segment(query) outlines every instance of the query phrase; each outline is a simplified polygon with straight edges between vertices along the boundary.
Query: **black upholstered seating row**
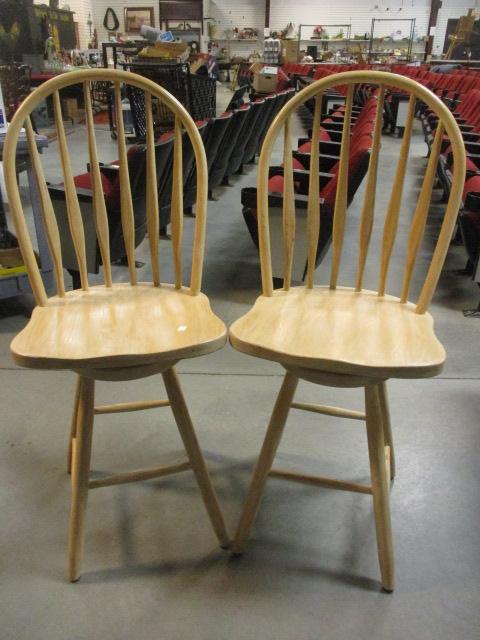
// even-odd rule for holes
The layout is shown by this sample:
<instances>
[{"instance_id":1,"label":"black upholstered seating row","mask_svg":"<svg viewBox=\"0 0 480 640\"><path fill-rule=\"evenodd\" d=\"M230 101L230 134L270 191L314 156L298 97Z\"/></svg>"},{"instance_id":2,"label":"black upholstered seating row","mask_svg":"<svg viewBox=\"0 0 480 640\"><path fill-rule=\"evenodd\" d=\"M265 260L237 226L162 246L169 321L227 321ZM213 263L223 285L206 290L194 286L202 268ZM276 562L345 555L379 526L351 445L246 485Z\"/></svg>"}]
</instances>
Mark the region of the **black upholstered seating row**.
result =
<instances>
[{"instance_id":1,"label":"black upholstered seating row","mask_svg":"<svg viewBox=\"0 0 480 640\"><path fill-rule=\"evenodd\" d=\"M221 184L228 184L229 176L242 171L243 165L253 161L260 148L265 134L272 120L285 103L295 93L292 88L277 93L256 98L214 118L196 123L204 143L209 174L209 194ZM111 252L112 261L122 260L125 256L121 222L119 173L118 162L100 165L103 189L109 221ZM146 235L146 150L144 144L135 144L128 149L128 161L135 220L135 242L137 247ZM161 135L156 144L158 191L161 232L165 233L166 228L170 221L171 191L173 163L173 134L168 132ZM196 170L193 151L189 137L184 135L183 148L184 206L185 212L192 213L196 197ZM86 224L93 219L91 212L93 197L90 171L87 166L87 172L77 175L74 179ZM63 184L49 186L60 227L67 218L65 192ZM101 259L95 233L87 234L87 268L91 273L98 273ZM73 247L69 253L68 242L64 257L65 266L73 273L77 268ZM65 225L65 236L70 237ZM89 237L93 246L88 246Z\"/></svg>"},{"instance_id":2,"label":"black upholstered seating row","mask_svg":"<svg viewBox=\"0 0 480 640\"><path fill-rule=\"evenodd\" d=\"M467 157L465 182L463 194L463 207L459 213L456 239L464 243L467 259L466 272L480 287L480 73L471 76L468 86L464 81L458 87L455 96L450 92L440 96L443 101L449 106L461 130ZM437 169L438 178L444 192L444 196L448 197L452 179L453 162L449 138L444 134L442 141L441 152ZM435 137L437 126L437 120L432 113L421 104L419 111L426 143L431 148ZM480 302L478 308L463 313L467 315L475 315L480 318Z\"/></svg>"}]
</instances>

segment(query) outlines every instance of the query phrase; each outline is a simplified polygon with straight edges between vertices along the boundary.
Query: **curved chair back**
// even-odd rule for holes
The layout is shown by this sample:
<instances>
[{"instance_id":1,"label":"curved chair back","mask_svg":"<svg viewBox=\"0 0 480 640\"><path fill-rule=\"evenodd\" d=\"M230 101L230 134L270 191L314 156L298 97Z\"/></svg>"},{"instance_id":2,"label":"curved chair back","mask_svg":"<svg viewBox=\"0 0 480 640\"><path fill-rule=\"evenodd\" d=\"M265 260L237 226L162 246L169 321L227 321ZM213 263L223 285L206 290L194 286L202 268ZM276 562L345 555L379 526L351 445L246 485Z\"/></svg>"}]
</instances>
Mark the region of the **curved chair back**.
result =
<instances>
[{"instance_id":1,"label":"curved chair back","mask_svg":"<svg viewBox=\"0 0 480 640\"><path fill-rule=\"evenodd\" d=\"M301 91L285 105L273 122L265 138L260 157L258 177L258 224L263 294L270 297L273 293L268 206L268 185L270 160L276 139L283 132L284 175L283 210L284 290L290 289L295 237L295 202L292 160L291 116L298 107L313 98L315 102L307 212L308 246L306 286L312 289L320 225L319 173L322 169L319 154L322 144L319 140L322 94L333 87L341 87L346 89L346 101L334 212L332 246L332 263L329 286L333 291L337 286L345 233L349 179L348 172L352 106L356 84L377 85L377 107L366 187L359 227L358 258L355 289L362 292L365 268L374 218L377 179L383 120L383 105L387 93L392 87L409 94L408 111L404 134L400 147L399 158L383 228L383 238L379 271L378 296L385 296L387 277L397 229L414 118L416 101L423 101L438 115L439 121L409 233L400 298L401 303L407 302L413 270L425 228L443 135L447 135L451 142L454 161L452 185L441 229L427 274L416 305L416 313L424 313L428 308L444 262L460 206L465 173L465 152L462 137L456 121L446 106L430 91L411 79L387 72L369 71L352 71L329 76L313 83Z\"/></svg>"},{"instance_id":2,"label":"curved chair back","mask_svg":"<svg viewBox=\"0 0 480 640\"><path fill-rule=\"evenodd\" d=\"M122 111L122 84L128 84L144 91L146 122L146 204L150 254L154 285L160 287L158 186L156 164L153 104L156 99L175 115L171 212L174 278L176 288L182 288L183 188L182 134L185 130L193 148L197 173L196 214L190 283L190 291L194 296L200 292L202 274L206 221L207 197L207 169L205 153L201 137L191 117L182 105L170 94L152 81L132 73L118 70L94 69L67 73L48 81L36 90L22 103L9 126L4 147L4 167L7 195L20 247L37 304L41 306L48 304L47 296L35 257L22 206L16 177L15 162L16 148L22 127L25 127L30 156L37 182L47 240L53 261L57 295L63 298L65 294L60 235L37 148L30 117L37 105L48 97L52 96L59 153L67 204L68 221L78 264L82 290L89 291L85 251L85 239L81 213L74 182L72 163L76 158L69 152L61 108L60 89L78 84L83 86L86 117L86 135L93 193L93 207L97 237L102 260L105 286L112 287L108 220L102 185L95 134L90 83L104 81L113 83L118 145L121 211L121 218L131 286L136 284L134 216Z\"/></svg>"}]
</instances>

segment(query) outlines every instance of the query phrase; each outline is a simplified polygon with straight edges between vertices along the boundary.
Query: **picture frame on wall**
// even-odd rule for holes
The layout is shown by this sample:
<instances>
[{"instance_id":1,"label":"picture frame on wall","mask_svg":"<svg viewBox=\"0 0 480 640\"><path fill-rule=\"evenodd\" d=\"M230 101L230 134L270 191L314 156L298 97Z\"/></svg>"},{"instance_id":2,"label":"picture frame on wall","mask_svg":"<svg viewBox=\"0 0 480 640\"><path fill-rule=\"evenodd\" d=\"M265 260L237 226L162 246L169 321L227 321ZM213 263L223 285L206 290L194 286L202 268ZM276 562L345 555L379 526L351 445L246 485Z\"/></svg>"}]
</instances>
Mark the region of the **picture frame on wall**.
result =
<instances>
[{"instance_id":1,"label":"picture frame on wall","mask_svg":"<svg viewBox=\"0 0 480 640\"><path fill-rule=\"evenodd\" d=\"M142 25L154 27L154 7L125 7L124 12L125 32L138 34Z\"/></svg>"}]
</instances>

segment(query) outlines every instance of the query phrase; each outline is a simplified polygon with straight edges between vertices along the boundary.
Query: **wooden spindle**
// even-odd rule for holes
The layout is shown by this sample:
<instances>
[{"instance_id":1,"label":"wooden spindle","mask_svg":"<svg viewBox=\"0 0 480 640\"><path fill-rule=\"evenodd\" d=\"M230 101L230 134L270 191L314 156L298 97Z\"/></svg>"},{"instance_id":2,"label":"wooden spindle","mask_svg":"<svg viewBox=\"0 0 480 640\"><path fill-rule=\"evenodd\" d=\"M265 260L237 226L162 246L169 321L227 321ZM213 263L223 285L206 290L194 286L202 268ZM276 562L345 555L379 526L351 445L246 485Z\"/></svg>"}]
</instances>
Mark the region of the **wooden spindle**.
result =
<instances>
[{"instance_id":1,"label":"wooden spindle","mask_svg":"<svg viewBox=\"0 0 480 640\"><path fill-rule=\"evenodd\" d=\"M35 140L35 134L32 126L30 116L25 121L27 140L32 167L34 172L40 200L46 236L53 263L57 294L60 298L65 296L65 290L61 247L58 226L43 170Z\"/></svg>"},{"instance_id":2,"label":"wooden spindle","mask_svg":"<svg viewBox=\"0 0 480 640\"><path fill-rule=\"evenodd\" d=\"M182 124L179 117L175 115L174 149L172 193L171 216L172 248L175 279L175 288L180 289L182 285L182 251L183 229L183 162L182 139Z\"/></svg>"},{"instance_id":3,"label":"wooden spindle","mask_svg":"<svg viewBox=\"0 0 480 640\"><path fill-rule=\"evenodd\" d=\"M402 285L401 298L402 303L407 302L414 265L423 236L429 210L431 195L436 176L436 171L439 158L444 130L443 124L439 120L437 128L420 194L410 230L404 274Z\"/></svg>"},{"instance_id":4,"label":"wooden spindle","mask_svg":"<svg viewBox=\"0 0 480 640\"><path fill-rule=\"evenodd\" d=\"M194 295L198 294L201 288L203 268L206 228L207 209L208 177L207 161L204 144L196 127L193 125L184 124L188 131L193 148L195 157L196 183L195 220L194 243L192 261L190 284L190 293ZM192 129L188 130L189 125Z\"/></svg>"},{"instance_id":5,"label":"wooden spindle","mask_svg":"<svg viewBox=\"0 0 480 640\"><path fill-rule=\"evenodd\" d=\"M320 228L320 199L319 176L319 147L320 125L322 98L322 94L315 96L315 105L313 121L312 140L310 160L309 186L307 210L308 246L307 271L306 284L307 288L313 288L314 275Z\"/></svg>"},{"instance_id":6,"label":"wooden spindle","mask_svg":"<svg viewBox=\"0 0 480 640\"><path fill-rule=\"evenodd\" d=\"M130 284L135 285L137 281L135 263L135 241L134 218L127 156L123 118L121 88L120 83L116 82L114 84L115 104L119 166L120 191L121 219L124 241L128 264Z\"/></svg>"},{"instance_id":7,"label":"wooden spindle","mask_svg":"<svg viewBox=\"0 0 480 640\"><path fill-rule=\"evenodd\" d=\"M93 194L93 209L98 243L103 265L104 279L105 284L108 288L112 286L112 280L110 258L109 231L108 220L99 164L95 137L94 122L89 81L85 81L83 85L84 89L84 97L86 116L86 124L89 153L91 182Z\"/></svg>"},{"instance_id":8,"label":"wooden spindle","mask_svg":"<svg viewBox=\"0 0 480 640\"><path fill-rule=\"evenodd\" d=\"M153 280L155 286L160 286L159 255L159 221L158 190L156 164L156 154L154 134L154 126L152 112L152 97L150 92L145 92L146 129L147 157L146 211L147 223Z\"/></svg>"},{"instance_id":9,"label":"wooden spindle","mask_svg":"<svg viewBox=\"0 0 480 640\"><path fill-rule=\"evenodd\" d=\"M73 244L77 260L80 277L81 286L84 291L88 290L88 278L86 264L86 258L85 241L83 223L71 166L63 121L59 94L56 90L53 95L54 114L64 181L67 212L70 230Z\"/></svg>"},{"instance_id":10,"label":"wooden spindle","mask_svg":"<svg viewBox=\"0 0 480 640\"><path fill-rule=\"evenodd\" d=\"M284 177L283 200L283 232L284 266L284 290L289 290L291 283L295 237L295 200L293 174L292 149L291 140L291 120L289 116L285 121L284 132L284 154L283 163Z\"/></svg>"},{"instance_id":11,"label":"wooden spindle","mask_svg":"<svg viewBox=\"0 0 480 640\"><path fill-rule=\"evenodd\" d=\"M414 119L416 100L416 96L411 94L409 102L407 115L397 168L394 179L384 226L381 255L380 276L378 292L378 296L385 296L386 283L390 261L397 230L399 214L401 203L407 164L410 146L412 129Z\"/></svg>"},{"instance_id":12,"label":"wooden spindle","mask_svg":"<svg viewBox=\"0 0 480 640\"><path fill-rule=\"evenodd\" d=\"M382 84L378 98L376 115L374 128L373 143L370 156L367 180L359 231L359 249L358 264L356 280L356 291L362 290L364 272L371 235L374 217L379 157L383 124L383 112L385 92L385 88Z\"/></svg>"},{"instance_id":13,"label":"wooden spindle","mask_svg":"<svg viewBox=\"0 0 480 640\"><path fill-rule=\"evenodd\" d=\"M350 150L350 140L351 118L353 99L354 85L350 84L347 91L346 104L342 134L342 140L335 202L332 241L333 252L331 276L330 281L330 289L336 289L343 245L346 217L346 213L348 202L348 170Z\"/></svg>"}]
</instances>

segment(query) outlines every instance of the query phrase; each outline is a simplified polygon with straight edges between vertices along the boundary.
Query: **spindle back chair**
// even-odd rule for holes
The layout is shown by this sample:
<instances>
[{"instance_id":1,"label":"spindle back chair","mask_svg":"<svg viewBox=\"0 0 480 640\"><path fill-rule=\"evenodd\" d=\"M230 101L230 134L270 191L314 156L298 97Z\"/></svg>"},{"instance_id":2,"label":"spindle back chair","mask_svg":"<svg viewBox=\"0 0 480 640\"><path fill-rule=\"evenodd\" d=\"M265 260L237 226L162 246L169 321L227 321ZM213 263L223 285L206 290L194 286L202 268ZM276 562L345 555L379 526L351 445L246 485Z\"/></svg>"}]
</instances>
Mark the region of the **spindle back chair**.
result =
<instances>
[{"instance_id":1,"label":"spindle back chair","mask_svg":"<svg viewBox=\"0 0 480 640\"><path fill-rule=\"evenodd\" d=\"M37 305L27 326L12 342L11 352L18 365L42 369L70 369L78 374L68 461L72 471L72 500L69 541L69 576L72 581L79 579L87 489L162 476L190 469L194 471L212 524L222 545L228 545L228 535L173 366L181 359L209 353L222 347L226 339L226 329L222 321L213 314L206 296L200 292L205 238L207 195L207 168L204 148L196 126L184 107L170 94L152 81L129 72L101 69L64 74L47 82L33 92L21 105L11 123L5 140L4 167L8 199L19 243ZM139 410L171 405L188 457L185 462L141 471L116 474L100 480L89 480L93 417L97 414ZM104 81L113 83L117 134L122 229L128 263L129 283L113 283L110 255L108 222L99 164L90 89L90 82ZM102 258L104 285L90 286L87 273L84 230L62 116L60 90L78 83L83 85L86 119L85 124L93 194L93 212L99 248ZM122 84L129 84L145 92L146 130L146 213L153 283L138 283L135 261L134 212L132 204L122 110ZM41 161L36 148L30 115L38 103L51 96L52 100L69 225L80 273L81 289L67 292L64 279L60 236ZM159 201L152 104L157 99L174 114L173 177L171 191L171 224L174 284L162 284L159 263ZM43 212L43 221L55 271L56 295L47 297L29 235L15 174L15 150L23 126L25 130ZM132 380L155 374L162 373L169 400L137 402L94 407L94 380ZM182 286L183 196L182 140L186 134L193 148L197 175L195 227L190 280L187 286Z\"/></svg>"},{"instance_id":2,"label":"spindle back chair","mask_svg":"<svg viewBox=\"0 0 480 640\"><path fill-rule=\"evenodd\" d=\"M386 72L352 71L320 79L298 93L278 114L266 136L259 161L257 215L263 293L250 311L230 327L230 341L235 348L247 354L279 362L287 371L276 403L241 516L233 548L234 553L242 553L255 517L268 475L326 487L373 494L379 559L384 590L393 591L394 571L389 502L389 488L395 467L385 382L389 377L416 378L438 375L443 366L446 353L433 332L433 321L427 310L439 278L459 210L465 173L465 153L459 128L447 107L431 92L411 79ZM271 469L290 407L329 415L366 420L372 484L367 485ZM339 285L347 215L352 108L355 85L361 83L377 85L377 105L364 198L359 222L356 277L350 287ZM334 210L331 271L328 285L314 286L314 273L321 217L318 174L321 169L322 142L319 138L322 95L329 89L340 85L347 88ZM377 291L364 289L365 269L373 227L385 96L392 87L409 93L408 113L397 166L384 222ZM399 220L416 105L419 99L438 115L439 122L409 231L400 296L387 295L387 281ZM292 287L291 279L295 237L295 205L291 135L293 112L310 98L315 100L310 163L310 175L307 214L308 240L306 286ZM426 224L442 139L445 132L450 139L454 158L452 186L431 262L416 304L408 302L413 272ZM282 131L284 135L283 238L284 260L283 289L273 290L270 244L268 179L270 160L275 141ZM326 386L365 387L366 412L292 402L299 378Z\"/></svg>"}]
</instances>

